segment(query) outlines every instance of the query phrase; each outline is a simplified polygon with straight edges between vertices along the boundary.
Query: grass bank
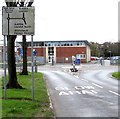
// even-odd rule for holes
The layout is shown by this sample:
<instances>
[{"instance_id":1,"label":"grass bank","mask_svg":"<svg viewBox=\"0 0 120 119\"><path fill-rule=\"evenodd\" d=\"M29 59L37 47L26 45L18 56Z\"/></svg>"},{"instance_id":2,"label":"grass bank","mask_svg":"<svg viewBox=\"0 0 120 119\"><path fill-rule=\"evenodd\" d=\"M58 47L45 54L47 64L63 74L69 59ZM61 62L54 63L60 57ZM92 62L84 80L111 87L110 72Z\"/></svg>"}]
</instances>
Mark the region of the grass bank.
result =
<instances>
[{"instance_id":1,"label":"grass bank","mask_svg":"<svg viewBox=\"0 0 120 119\"><path fill-rule=\"evenodd\" d=\"M119 81L120 79L120 72L115 72L111 74L113 75L112 76L118 79Z\"/></svg>"},{"instance_id":2,"label":"grass bank","mask_svg":"<svg viewBox=\"0 0 120 119\"><path fill-rule=\"evenodd\" d=\"M36 117L34 116L39 115L41 117L52 117L54 116L53 112L49 107L49 98L47 92L46 84L44 79L43 78L43 74L41 73L34 73L34 91L35 101L32 101L32 97L31 90L32 86L31 79L31 73L28 73L30 74L26 76L24 75L19 75L18 73L18 80L19 84L25 88L26 89L7 89L7 98L6 100L2 99L2 117L22 117L27 118ZM3 90L2 88L2 90L2 98L4 93Z\"/></svg>"}]
</instances>

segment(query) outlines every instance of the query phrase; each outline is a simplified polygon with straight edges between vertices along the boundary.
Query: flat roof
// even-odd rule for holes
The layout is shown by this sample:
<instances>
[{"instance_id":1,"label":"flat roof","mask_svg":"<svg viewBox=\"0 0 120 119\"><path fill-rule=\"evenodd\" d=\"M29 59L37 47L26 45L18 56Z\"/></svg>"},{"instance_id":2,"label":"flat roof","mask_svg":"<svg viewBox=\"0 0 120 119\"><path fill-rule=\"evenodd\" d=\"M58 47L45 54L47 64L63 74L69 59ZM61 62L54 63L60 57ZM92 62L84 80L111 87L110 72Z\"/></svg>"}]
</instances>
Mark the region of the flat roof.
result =
<instances>
[{"instance_id":1,"label":"flat roof","mask_svg":"<svg viewBox=\"0 0 120 119\"><path fill-rule=\"evenodd\" d=\"M56 41L58 40L54 41L46 41L48 40L44 41L39 41L35 40L37 41L34 40L33 42L84 42L88 45L90 46L90 43L86 40L60 40ZM18 42L18 41L16 42L21 43L23 41ZM28 41L26 42L30 42L32 41Z\"/></svg>"}]
</instances>

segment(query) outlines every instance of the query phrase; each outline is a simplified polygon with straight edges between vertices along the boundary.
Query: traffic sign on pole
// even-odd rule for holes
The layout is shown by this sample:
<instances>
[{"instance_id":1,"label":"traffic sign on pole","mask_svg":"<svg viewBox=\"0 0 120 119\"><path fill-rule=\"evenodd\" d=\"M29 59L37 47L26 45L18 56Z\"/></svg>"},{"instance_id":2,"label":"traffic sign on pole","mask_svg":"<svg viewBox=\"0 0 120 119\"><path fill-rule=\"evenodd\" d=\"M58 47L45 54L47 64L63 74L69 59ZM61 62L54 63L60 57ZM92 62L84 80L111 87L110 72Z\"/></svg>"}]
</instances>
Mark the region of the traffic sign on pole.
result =
<instances>
[{"instance_id":1,"label":"traffic sign on pole","mask_svg":"<svg viewBox=\"0 0 120 119\"><path fill-rule=\"evenodd\" d=\"M35 14L34 16L35 12L34 14L35 10L34 7L3 7L2 10L2 23L3 25L2 30L2 34L5 35L34 35L34 18Z\"/></svg>"},{"instance_id":2,"label":"traffic sign on pole","mask_svg":"<svg viewBox=\"0 0 120 119\"><path fill-rule=\"evenodd\" d=\"M34 74L33 67L34 69L33 58L33 40L34 30L35 12L35 8L33 7L7 7L3 6L2 9L2 35L4 35L4 60L6 56L5 53L5 44L6 44L5 40L5 36L14 35L31 35L31 42L32 46L31 50L32 56L32 99L34 102ZM5 99L6 97L6 62L4 62L4 89L5 89L4 94ZM21 54L22 56L22 52L23 52L21 48ZM28 1L31 2L33 2L33 0ZM9 0L8 0L9 3L11 1ZM7 0L5 1L7 2Z\"/></svg>"}]
</instances>

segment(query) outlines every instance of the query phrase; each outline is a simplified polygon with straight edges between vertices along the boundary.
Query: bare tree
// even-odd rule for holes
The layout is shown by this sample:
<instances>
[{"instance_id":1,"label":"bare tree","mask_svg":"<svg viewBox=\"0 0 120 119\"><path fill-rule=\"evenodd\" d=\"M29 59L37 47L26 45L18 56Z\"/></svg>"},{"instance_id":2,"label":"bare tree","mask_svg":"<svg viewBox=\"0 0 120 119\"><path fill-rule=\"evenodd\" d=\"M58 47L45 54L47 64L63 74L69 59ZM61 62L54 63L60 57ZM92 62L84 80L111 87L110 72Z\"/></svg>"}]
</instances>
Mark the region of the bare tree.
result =
<instances>
[{"instance_id":1,"label":"bare tree","mask_svg":"<svg viewBox=\"0 0 120 119\"><path fill-rule=\"evenodd\" d=\"M23 55L23 69L21 75L28 75L27 66L27 49L26 36L24 34L22 37L22 41Z\"/></svg>"},{"instance_id":2,"label":"bare tree","mask_svg":"<svg viewBox=\"0 0 120 119\"><path fill-rule=\"evenodd\" d=\"M7 86L7 88L22 88L22 86L20 86L17 80L16 69L15 59L15 55L14 46L16 45L14 45L16 37L18 36L15 35L8 35L7 38L7 52L8 56L7 54L8 58L8 68L9 80ZM10 0L10 2L7 0L6 1L7 8L8 7L17 7L17 3L15 2L11 2Z\"/></svg>"},{"instance_id":3,"label":"bare tree","mask_svg":"<svg viewBox=\"0 0 120 119\"><path fill-rule=\"evenodd\" d=\"M24 75L28 75L27 66L27 49L26 36L24 35L22 36L22 40L23 54L23 69L21 74ZM33 0L31 0L27 3L26 4L25 0L21 0L20 2L17 3L21 6L20 7L26 6L29 7L31 7L33 3Z\"/></svg>"}]
</instances>

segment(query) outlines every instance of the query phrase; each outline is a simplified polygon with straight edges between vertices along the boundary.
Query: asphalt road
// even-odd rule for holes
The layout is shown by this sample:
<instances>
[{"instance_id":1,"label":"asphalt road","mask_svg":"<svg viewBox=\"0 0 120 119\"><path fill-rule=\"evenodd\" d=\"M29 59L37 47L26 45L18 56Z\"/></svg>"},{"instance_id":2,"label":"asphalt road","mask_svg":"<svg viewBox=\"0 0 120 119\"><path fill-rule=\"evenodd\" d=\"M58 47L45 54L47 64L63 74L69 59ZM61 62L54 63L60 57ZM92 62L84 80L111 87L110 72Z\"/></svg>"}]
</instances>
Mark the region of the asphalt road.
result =
<instances>
[{"instance_id":1,"label":"asphalt road","mask_svg":"<svg viewBox=\"0 0 120 119\"><path fill-rule=\"evenodd\" d=\"M105 66L101 66L98 64L90 64L88 65L82 65L78 73L71 73L68 69L68 67L64 67L64 71L55 70L55 69L43 71L44 72L50 96L53 104L53 109L54 107L56 117L118 117L118 97L120 97L120 95L118 91L118 81L115 79L111 78L111 72L116 71L117 71L117 67L115 66L111 66L107 65Z\"/></svg>"}]
</instances>

